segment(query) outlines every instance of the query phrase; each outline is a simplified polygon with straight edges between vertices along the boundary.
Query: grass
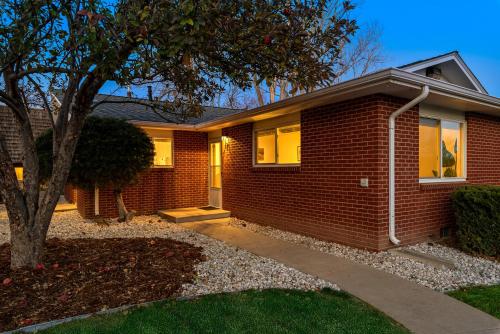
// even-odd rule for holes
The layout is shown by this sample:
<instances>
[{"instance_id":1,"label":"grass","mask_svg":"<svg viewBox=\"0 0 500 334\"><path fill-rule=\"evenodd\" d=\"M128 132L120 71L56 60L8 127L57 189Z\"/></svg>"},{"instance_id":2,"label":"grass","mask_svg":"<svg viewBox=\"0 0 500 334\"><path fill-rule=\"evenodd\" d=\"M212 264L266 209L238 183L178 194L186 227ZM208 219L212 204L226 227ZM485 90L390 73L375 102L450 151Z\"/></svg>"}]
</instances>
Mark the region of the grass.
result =
<instances>
[{"instance_id":1,"label":"grass","mask_svg":"<svg viewBox=\"0 0 500 334\"><path fill-rule=\"evenodd\" d=\"M492 315L500 319L500 285L496 285L492 286L485 286L466 288L450 292L448 294L453 297L472 306Z\"/></svg>"},{"instance_id":2,"label":"grass","mask_svg":"<svg viewBox=\"0 0 500 334\"><path fill-rule=\"evenodd\" d=\"M75 333L81 334L88 333L145 333L149 334L160 333L309 333L379 333L409 333L407 330L378 311L346 293L329 290L318 292L309 292L271 289L263 291L248 291L239 293L211 295L188 301L169 301L157 303L152 306L134 309L128 312L104 316L98 316L58 326L42 332L46 334Z\"/></svg>"}]
</instances>

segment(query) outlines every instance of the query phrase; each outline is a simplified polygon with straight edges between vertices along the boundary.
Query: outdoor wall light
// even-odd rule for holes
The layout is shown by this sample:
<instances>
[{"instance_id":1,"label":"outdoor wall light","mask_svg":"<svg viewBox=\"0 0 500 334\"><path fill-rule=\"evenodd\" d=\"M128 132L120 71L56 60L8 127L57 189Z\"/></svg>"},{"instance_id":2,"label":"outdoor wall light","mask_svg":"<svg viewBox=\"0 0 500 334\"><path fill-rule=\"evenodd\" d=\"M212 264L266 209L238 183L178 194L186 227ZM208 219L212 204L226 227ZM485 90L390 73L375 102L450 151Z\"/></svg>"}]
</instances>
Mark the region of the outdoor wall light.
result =
<instances>
[{"instance_id":1,"label":"outdoor wall light","mask_svg":"<svg viewBox=\"0 0 500 334\"><path fill-rule=\"evenodd\" d=\"M221 139L225 151L229 149L229 145L230 139L228 136L222 136Z\"/></svg>"}]
</instances>

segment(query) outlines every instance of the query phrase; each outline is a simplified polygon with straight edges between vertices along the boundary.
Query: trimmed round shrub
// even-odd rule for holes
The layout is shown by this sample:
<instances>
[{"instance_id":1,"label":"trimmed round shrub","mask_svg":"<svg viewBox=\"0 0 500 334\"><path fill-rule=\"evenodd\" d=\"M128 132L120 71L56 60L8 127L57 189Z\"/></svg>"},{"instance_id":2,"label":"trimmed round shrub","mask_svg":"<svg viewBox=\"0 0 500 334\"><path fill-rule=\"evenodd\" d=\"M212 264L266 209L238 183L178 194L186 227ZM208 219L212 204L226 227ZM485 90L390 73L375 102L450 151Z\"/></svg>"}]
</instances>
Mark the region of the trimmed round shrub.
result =
<instances>
[{"instance_id":1,"label":"trimmed round shrub","mask_svg":"<svg viewBox=\"0 0 500 334\"><path fill-rule=\"evenodd\" d=\"M500 186L467 186L457 189L452 195L452 199L458 228L457 233L457 238L459 246L462 250L472 253L498 257L500 254Z\"/></svg>"},{"instance_id":2,"label":"trimmed round shrub","mask_svg":"<svg viewBox=\"0 0 500 334\"><path fill-rule=\"evenodd\" d=\"M123 188L134 183L139 173L143 171L152 165L154 156L154 146L147 134L141 129L123 120L109 118L87 117L82 132L78 141L72 163L68 182L81 188L91 189L95 186L101 187L110 186L114 192L119 210L120 220L131 220L134 213L129 214L123 202L122 195ZM53 132L49 130L37 139L37 151L40 163L40 177L44 182L49 178L52 172L52 149Z\"/></svg>"}]
</instances>

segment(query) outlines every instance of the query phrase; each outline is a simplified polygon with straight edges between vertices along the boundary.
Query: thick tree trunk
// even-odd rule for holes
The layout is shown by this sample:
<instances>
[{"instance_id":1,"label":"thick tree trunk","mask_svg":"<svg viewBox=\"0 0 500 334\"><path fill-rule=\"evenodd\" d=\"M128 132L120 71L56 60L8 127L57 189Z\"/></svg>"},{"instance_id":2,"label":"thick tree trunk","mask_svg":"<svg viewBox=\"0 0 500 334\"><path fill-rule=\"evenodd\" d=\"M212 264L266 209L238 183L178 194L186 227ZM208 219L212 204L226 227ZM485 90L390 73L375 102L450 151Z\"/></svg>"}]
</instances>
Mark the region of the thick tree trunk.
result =
<instances>
[{"instance_id":1,"label":"thick tree trunk","mask_svg":"<svg viewBox=\"0 0 500 334\"><path fill-rule=\"evenodd\" d=\"M128 211L124 203L122 195L122 191L119 189L115 189L114 192L115 197L118 209L119 215L118 221L121 222L128 222L132 220L135 215L136 211Z\"/></svg>"},{"instance_id":2,"label":"thick tree trunk","mask_svg":"<svg viewBox=\"0 0 500 334\"><path fill-rule=\"evenodd\" d=\"M18 66L17 61L3 69L2 73L5 89L1 89L2 100L10 109L20 128L20 139L23 145L24 161L24 189L20 188L15 174L15 170L3 137L0 132L0 194L5 201L9 217L11 234L11 268L33 267L42 260L45 240L52 216L58 200L69 174L72 158L86 117L91 110L94 97L102 86L127 60L129 56L139 43L125 41L112 56L112 61L110 66L110 59L103 59L93 68L78 65L78 70L90 73L82 77L81 74L68 75L69 81L55 125L53 172L44 195L40 196L39 187L39 165L34 138L29 117L30 106L23 93L20 77L16 76L22 67ZM23 64L21 55L18 63Z\"/></svg>"},{"instance_id":3,"label":"thick tree trunk","mask_svg":"<svg viewBox=\"0 0 500 334\"><path fill-rule=\"evenodd\" d=\"M68 176L72 158L80 131L83 126L85 114L79 114L75 113L62 141L55 161L52 175L45 193L40 196L38 180L38 159L32 157L36 155L35 143L23 137L25 156L33 156L29 159L25 157L24 174L24 189L21 189L16 178L13 165L5 145L5 141L0 138L0 191L5 201L8 213L11 233L11 268L15 269L23 267L33 267L42 262L45 240L52 216L58 200Z\"/></svg>"},{"instance_id":4,"label":"thick tree trunk","mask_svg":"<svg viewBox=\"0 0 500 334\"><path fill-rule=\"evenodd\" d=\"M13 222L10 224L11 236L11 268L14 269L25 267L34 267L42 261L44 250L45 235L41 235L33 229L22 228L25 226L34 224L28 224L21 222Z\"/></svg>"}]
</instances>

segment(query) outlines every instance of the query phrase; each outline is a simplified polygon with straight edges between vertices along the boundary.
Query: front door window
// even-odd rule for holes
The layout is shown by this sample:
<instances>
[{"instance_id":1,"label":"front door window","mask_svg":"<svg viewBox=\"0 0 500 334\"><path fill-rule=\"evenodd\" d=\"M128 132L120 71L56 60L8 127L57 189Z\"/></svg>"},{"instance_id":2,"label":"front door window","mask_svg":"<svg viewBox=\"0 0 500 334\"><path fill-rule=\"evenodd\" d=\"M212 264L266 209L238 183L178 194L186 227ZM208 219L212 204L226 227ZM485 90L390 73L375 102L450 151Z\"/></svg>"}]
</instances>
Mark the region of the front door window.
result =
<instances>
[{"instance_id":1,"label":"front door window","mask_svg":"<svg viewBox=\"0 0 500 334\"><path fill-rule=\"evenodd\" d=\"M221 142L210 143L210 187L212 188L221 189Z\"/></svg>"}]
</instances>

